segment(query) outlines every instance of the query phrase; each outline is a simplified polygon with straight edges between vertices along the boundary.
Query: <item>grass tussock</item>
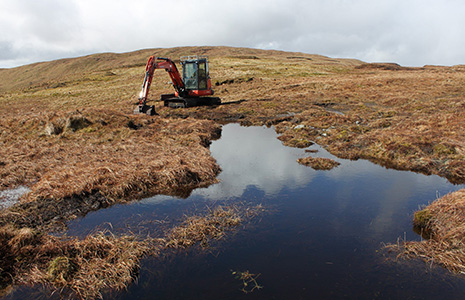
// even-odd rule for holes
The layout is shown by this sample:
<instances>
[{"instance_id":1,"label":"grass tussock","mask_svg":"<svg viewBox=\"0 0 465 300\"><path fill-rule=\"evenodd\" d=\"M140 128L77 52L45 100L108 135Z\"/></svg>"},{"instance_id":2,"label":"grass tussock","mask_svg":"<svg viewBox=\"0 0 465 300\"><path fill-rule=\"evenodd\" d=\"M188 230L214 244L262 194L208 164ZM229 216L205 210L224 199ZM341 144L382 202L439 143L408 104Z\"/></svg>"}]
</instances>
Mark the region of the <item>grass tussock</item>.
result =
<instances>
[{"instance_id":1,"label":"grass tussock","mask_svg":"<svg viewBox=\"0 0 465 300\"><path fill-rule=\"evenodd\" d=\"M419 230L427 239L418 242L406 241L398 245L391 245L390 248L394 248L400 251L400 257L418 257L428 262L439 264L456 273L465 274L465 192L463 189L446 195L432 203L426 208L415 213L414 224L419 227Z\"/></svg>"},{"instance_id":2,"label":"grass tussock","mask_svg":"<svg viewBox=\"0 0 465 300\"><path fill-rule=\"evenodd\" d=\"M18 230L8 226L0 229L2 264L2 280L7 281L8 276L15 277L15 284L42 284L61 291L65 294L82 299L96 298L101 296L101 291L108 289L122 289L132 282L137 274L140 258L150 250L150 244L146 241L141 241L129 236L115 236L102 232L84 239L62 239L41 233L33 229L25 228Z\"/></svg>"},{"instance_id":3,"label":"grass tussock","mask_svg":"<svg viewBox=\"0 0 465 300\"><path fill-rule=\"evenodd\" d=\"M22 280L26 283L39 283L49 285L54 288L73 294L79 298L86 299L101 297L101 292L106 289L119 290L123 289L136 278L141 257L148 252L150 248L147 242L137 240L133 237L127 236L117 237L100 233L94 236L89 236L83 240L75 240L64 242L66 244L58 248L63 252L49 260L46 264L33 266L29 273L24 275Z\"/></svg>"},{"instance_id":4,"label":"grass tussock","mask_svg":"<svg viewBox=\"0 0 465 300\"><path fill-rule=\"evenodd\" d=\"M308 157L304 158L297 159L298 163L299 163L306 166L310 166L312 168L316 170L330 170L340 165L340 163L328 158L319 158Z\"/></svg>"},{"instance_id":5,"label":"grass tussock","mask_svg":"<svg viewBox=\"0 0 465 300\"><path fill-rule=\"evenodd\" d=\"M228 230L230 230L238 226L246 220L258 214L263 211L263 207L260 205L245 209L239 206L221 206L209 211L209 213L205 215L195 215L187 217L185 221L181 225L173 228L167 235L165 246L169 248L180 249L185 249L197 244L204 248L208 248L210 240L218 240L222 238Z\"/></svg>"}]
</instances>

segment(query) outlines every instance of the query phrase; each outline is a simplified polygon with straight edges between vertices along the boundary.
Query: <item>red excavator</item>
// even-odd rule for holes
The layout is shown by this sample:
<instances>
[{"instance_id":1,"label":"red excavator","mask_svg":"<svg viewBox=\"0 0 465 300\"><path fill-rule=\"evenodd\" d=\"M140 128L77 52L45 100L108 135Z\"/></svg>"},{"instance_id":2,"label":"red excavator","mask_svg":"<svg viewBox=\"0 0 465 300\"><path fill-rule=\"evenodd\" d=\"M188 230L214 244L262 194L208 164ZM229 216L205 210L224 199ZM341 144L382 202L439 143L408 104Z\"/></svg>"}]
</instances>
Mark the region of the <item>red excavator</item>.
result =
<instances>
[{"instance_id":1,"label":"red excavator","mask_svg":"<svg viewBox=\"0 0 465 300\"><path fill-rule=\"evenodd\" d=\"M209 75L208 58L203 56L189 56L181 57L181 64L183 68L182 78L175 64L171 59L167 58L151 56L147 62L144 82L139 97L139 104L133 113L145 113L149 115L156 115L154 106L146 104L154 72L157 69L165 69L169 74L175 90L175 94L162 94L160 100L164 101L164 106L176 108L181 108L205 105L217 105L221 103L220 97L205 97L213 95L213 91L211 88L211 81Z\"/></svg>"}]
</instances>

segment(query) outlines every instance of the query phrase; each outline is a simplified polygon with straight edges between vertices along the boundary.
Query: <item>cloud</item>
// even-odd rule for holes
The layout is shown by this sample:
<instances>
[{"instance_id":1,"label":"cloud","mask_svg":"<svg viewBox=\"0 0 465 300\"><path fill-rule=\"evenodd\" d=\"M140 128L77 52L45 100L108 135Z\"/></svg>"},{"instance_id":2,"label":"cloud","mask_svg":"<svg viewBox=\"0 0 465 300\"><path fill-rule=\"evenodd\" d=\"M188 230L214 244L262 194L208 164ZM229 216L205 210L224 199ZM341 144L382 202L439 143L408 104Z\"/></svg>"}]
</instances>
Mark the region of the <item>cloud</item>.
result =
<instances>
[{"instance_id":1,"label":"cloud","mask_svg":"<svg viewBox=\"0 0 465 300\"><path fill-rule=\"evenodd\" d=\"M0 60L0 64L16 64L24 62L32 62L38 60L44 60L56 58L62 55L70 55L79 51L74 47L81 35L79 31L79 14L76 6L71 2L55 0L32 1L22 0L8 0L0 2L0 29L2 33L0 40L0 44L1 50L9 50L1 53Z\"/></svg>"},{"instance_id":2,"label":"cloud","mask_svg":"<svg viewBox=\"0 0 465 300\"><path fill-rule=\"evenodd\" d=\"M133 51L144 48L167 47L190 45L224 45L306 52L331 56L356 58L366 61L390 61L408 65L441 64L465 64L465 54L462 50L465 46L465 2L457 0L438 1L428 0L380 0L376 1L362 0L272 0L268 1L174 0L170 1L152 0L44 0L40 1L18 0L1 0L0 5L0 48L6 52L0 54L0 66L12 66L20 62L29 62L108 51L117 52Z\"/></svg>"},{"instance_id":3,"label":"cloud","mask_svg":"<svg viewBox=\"0 0 465 300\"><path fill-rule=\"evenodd\" d=\"M5 41L0 41L0 60L7 60L15 56L11 44Z\"/></svg>"}]
</instances>

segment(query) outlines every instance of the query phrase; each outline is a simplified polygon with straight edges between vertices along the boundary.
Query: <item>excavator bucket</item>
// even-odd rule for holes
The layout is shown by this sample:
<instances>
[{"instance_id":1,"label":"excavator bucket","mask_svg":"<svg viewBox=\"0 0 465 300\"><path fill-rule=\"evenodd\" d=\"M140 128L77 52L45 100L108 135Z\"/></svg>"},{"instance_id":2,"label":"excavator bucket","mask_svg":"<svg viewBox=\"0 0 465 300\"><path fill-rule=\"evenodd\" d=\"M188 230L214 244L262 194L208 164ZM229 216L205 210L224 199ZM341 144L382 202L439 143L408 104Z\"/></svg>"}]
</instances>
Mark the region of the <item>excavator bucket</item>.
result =
<instances>
[{"instance_id":1,"label":"excavator bucket","mask_svg":"<svg viewBox=\"0 0 465 300\"><path fill-rule=\"evenodd\" d=\"M144 104L136 107L134 111L134 114L146 114L150 116L157 115L158 115L155 110L155 109L154 105L148 105Z\"/></svg>"}]
</instances>

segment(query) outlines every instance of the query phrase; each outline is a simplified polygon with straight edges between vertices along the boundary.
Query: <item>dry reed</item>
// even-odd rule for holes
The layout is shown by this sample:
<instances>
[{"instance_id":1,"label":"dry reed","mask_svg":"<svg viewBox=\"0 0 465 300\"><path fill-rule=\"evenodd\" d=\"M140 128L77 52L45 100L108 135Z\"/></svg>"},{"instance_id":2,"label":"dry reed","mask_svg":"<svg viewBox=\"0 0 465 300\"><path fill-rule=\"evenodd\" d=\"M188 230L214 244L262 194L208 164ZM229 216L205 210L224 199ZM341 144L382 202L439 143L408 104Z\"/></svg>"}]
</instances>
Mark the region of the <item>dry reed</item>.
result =
<instances>
[{"instance_id":1,"label":"dry reed","mask_svg":"<svg viewBox=\"0 0 465 300\"><path fill-rule=\"evenodd\" d=\"M210 210L206 215L194 215L186 217L186 219L181 225L171 229L167 235L165 244L166 248L185 249L198 244L203 248L209 248L209 240L218 240L224 237L226 232L236 227L248 219L255 216L263 211L263 206L259 205L252 207L245 208L243 205L239 206L236 205L220 206Z\"/></svg>"},{"instance_id":2,"label":"dry reed","mask_svg":"<svg viewBox=\"0 0 465 300\"><path fill-rule=\"evenodd\" d=\"M456 273L465 274L465 190L461 190L446 195L432 203L422 210L415 213L414 223L427 239L420 241L405 241L398 245L390 245L389 248L399 249L401 257L418 257L428 262L439 264Z\"/></svg>"},{"instance_id":3,"label":"dry reed","mask_svg":"<svg viewBox=\"0 0 465 300\"><path fill-rule=\"evenodd\" d=\"M258 277L262 274L255 274L251 273L247 270L248 271L230 271L233 273L231 274L235 276L235 279L240 280L242 283L241 291L246 294L250 293L256 290L256 289L259 290L263 288L263 286L259 285L257 281Z\"/></svg>"},{"instance_id":4,"label":"dry reed","mask_svg":"<svg viewBox=\"0 0 465 300\"><path fill-rule=\"evenodd\" d=\"M41 283L83 299L102 298L101 292L108 289L122 290L137 277L140 258L151 249L146 241L139 241L130 236L118 237L102 233L96 235L87 237L83 240L59 241L55 247L64 253L57 256L48 258L47 263L33 265L27 273L23 275L20 281L25 283L34 284Z\"/></svg>"}]
</instances>

